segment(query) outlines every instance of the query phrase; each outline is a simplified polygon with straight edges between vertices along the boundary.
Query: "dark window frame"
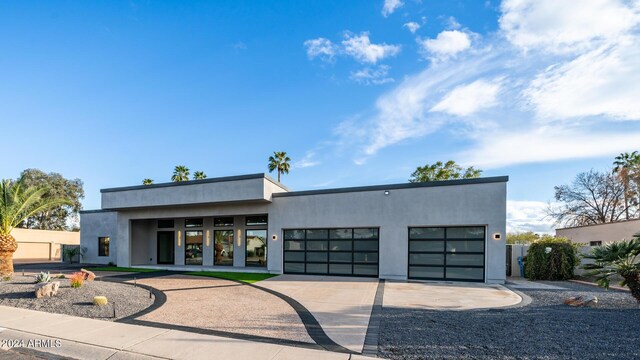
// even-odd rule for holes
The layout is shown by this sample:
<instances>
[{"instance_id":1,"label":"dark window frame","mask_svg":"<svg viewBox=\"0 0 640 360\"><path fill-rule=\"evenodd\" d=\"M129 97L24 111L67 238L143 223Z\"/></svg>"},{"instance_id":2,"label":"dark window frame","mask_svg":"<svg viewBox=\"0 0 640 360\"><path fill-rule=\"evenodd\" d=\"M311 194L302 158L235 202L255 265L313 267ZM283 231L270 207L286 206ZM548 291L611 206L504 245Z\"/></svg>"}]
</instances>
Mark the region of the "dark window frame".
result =
<instances>
[{"instance_id":1,"label":"dark window frame","mask_svg":"<svg viewBox=\"0 0 640 360\"><path fill-rule=\"evenodd\" d=\"M184 252L185 266L202 266L204 263L204 231L202 230L185 230L184 233ZM189 244L187 242L187 233L189 233L190 232L196 232L200 233L202 247L201 254L201 260L200 264L187 264L187 248Z\"/></svg>"},{"instance_id":2,"label":"dark window frame","mask_svg":"<svg viewBox=\"0 0 640 360\"><path fill-rule=\"evenodd\" d=\"M160 229L170 229L175 228L175 220L173 219L158 219L157 222L157 228ZM166 226L170 223L171 226Z\"/></svg>"},{"instance_id":3,"label":"dark window frame","mask_svg":"<svg viewBox=\"0 0 640 360\"><path fill-rule=\"evenodd\" d=\"M590 245L588 246L602 246L602 243L604 242L600 241L590 241Z\"/></svg>"},{"instance_id":4,"label":"dark window frame","mask_svg":"<svg viewBox=\"0 0 640 360\"><path fill-rule=\"evenodd\" d=\"M267 226L268 224L268 215L264 214L266 215L253 215L245 216L245 226ZM250 223L250 219L262 218L263 216L265 220L264 222L254 222ZM259 230L261 229L257 229L255 230Z\"/></svg>"},{"instance_id":5,"label":"dark window frame","mask_svg":"<svg viewBox=\"0 0 640 360\"><path fill-rule=\"evenodd\" d=\"M110 255L110 236L100 236L102 237L98 237L98 256L101 257L109 257ZM106 241L106 248L105 245L105 239Z\"/></svg>"},{"instance_id":6,"label":"dark window frame","mask_svg":"<svg viewBox=\"0 0 640 360\"><path fill-rule=\"evenodd\" d=\"M214 217L214 224L213 226L217 228L223 228L230 227L228 228L234 227L235 222L233 216L229 216L227 217ZM229 224L229 222L225 222L223 221L223 223L224 224L220 225L216 222L219 220L225 220L223 219L229 219L231 220Z\"/></svg>"},{"instance_id":7,"label":"dark window frame","mask_svg":"<svg viewBox=\"0 0 640 360\"><path fill-rule=\"evenodd\" d=\"M204 224L204 218L185 218L184 223L185 226L184 227L188 229L195 228L202 228ZM199 221L198 220L201 222L194 224L189 224L190 221Z\"/></svg>"},{"instance_id":8,"label":"dark window frame","mask_svg":"<svg viewBox=\"0 0 640 360\"><path fill-rule=\"evenodd\" d=\"M247 267L265 268L266 270L268 267L268 229L262 228L249 228L244 230L244 248L245 262L244 266ZM248 243L247 239L248 239L247 233L250 231L264 231L265 233L265 262L264 266L256 265L248 265L247 259L248 257L248 248L247 250Z\"/></svg>"},{"instance_id":9,"label":"dark window frame","mask_svg":"<svg viewBox=\"0 0 640 360\"><path fill-rule=\"evenodd\" d=\"M213 250L213 256L214 266L234 266L235 250L235 233L233 229L217 229L213 231L213 244L214 242ZM218 232L230 232L231 234L231 240L232 238L231 246L233 253L231 264L217 264L215 260L215 255L216 233Z\"/></svg>"}]
</instances>

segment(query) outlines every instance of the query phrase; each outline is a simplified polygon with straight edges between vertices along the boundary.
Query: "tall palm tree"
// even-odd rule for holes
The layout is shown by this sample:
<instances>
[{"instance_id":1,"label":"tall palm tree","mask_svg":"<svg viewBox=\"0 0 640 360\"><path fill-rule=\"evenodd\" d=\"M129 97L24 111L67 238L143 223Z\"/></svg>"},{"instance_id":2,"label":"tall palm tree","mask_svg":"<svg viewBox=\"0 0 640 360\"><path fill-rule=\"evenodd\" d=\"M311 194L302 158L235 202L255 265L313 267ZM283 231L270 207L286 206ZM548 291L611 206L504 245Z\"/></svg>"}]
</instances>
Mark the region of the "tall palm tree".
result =
<instances>
[{"instance_id":1,"label":"tall palm tree","mask_svg":"<svg viewBox=\"0 0 640 360\"><path fill-rule=\"evenodd\" d=\"M207 177L207 175L202 171L195 171L194 174L193 179L195 180L199 180L206 179Z\"/></svg>"},{"instance_id":2,"label":"tall palm tree","mask_svg":"<svg viewBox=\"0 0 640 360\"><path fill-rule=\"evenodd\" d=\"M4 180L0 181L0 279L10 278L13 274L13 255L17 248L17 243L15 239L11 234L12 230L19 224L26 219L37 214L51 209L61 205L68 205L71 203L64 198L51 196L50 192L50 188L43 186L25 186L24 181L20 179L16 181Z\"/></svg>"},{"instance_id":3,"label":"tall palm tree","mask_svg":"<svg viewBox=\"0 0 640 360\"><path fill-rule=\"evenodd\" d=\"M173 175L171 179L173 182L177 182L188 181L190 172L188 168L185 166L181 165L174 167L174 171Z\"/></svg>"},{"instance_id":4,"label":"tall palm tree","mask_svg":"<svg viewBox=\"0 0 640 360\"><path fill-rule=\"evenodd\" d=\"M142 185L149 185L153 184L154 180L153 180L149 178L145 178L142 183L144 184Z\"/></svg>"},{"instance_id":5,"label":"tall palm tree","mask_svg":"<svg viewBox=\"0 0 640 360\"><path fill-rule=\"evenodd\" d=\"M277 169L278 179L278 183L280 180L281 174L288 174L290 169L290 163L291 159L287 156L286 152L274 152L274 155L269 157L268 161L269 161L268 167L270 173Z\"/></svg>"},{"instance_id":6,"label":"tall palm tree","mask_svg":"<svg viewBox=\"0 0 640 360\"><path fill-rule=\"evenodd\" d=\"M615 164L613 171L618 175L622 182L624 187L625 214L628 221L629 217L629 199L632 195L630 189L630 180L640 173L640 155L638 151L634 151L630 154L625 152L615 157L614 166Z\"/></svg>"}]
</instances>

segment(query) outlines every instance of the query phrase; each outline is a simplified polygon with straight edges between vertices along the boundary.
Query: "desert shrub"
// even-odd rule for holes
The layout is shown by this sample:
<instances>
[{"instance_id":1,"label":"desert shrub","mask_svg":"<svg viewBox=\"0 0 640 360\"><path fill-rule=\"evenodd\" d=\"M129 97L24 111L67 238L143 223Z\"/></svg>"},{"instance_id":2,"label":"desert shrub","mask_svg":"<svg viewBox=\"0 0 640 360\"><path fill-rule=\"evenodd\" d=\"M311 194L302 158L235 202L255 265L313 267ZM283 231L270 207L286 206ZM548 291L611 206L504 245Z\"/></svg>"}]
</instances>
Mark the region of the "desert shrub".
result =
<instances>
[{"instance_id":1,"label":"desert shrub","mask_svg":"<svg viewBox=\"0 0 640 360\"><path fill-rule=\"evenodd\" d=\"M45 283L51 281L51 277L49 272L40 272L37 276L36 274L35 283Z\"/></svg>"},{"instance_id":2,"label":"desert shrub","mask_svg":"<svg viewBox=\"0 0 640 360\"><path fill-rule=\"evenodd\" d=\"M580 262L577 248L567 238L557 238L546 235L541 240L531 244L526 257L525 268L526 277L533 280L566 280L572 278L574 269Z\"/></svg>"},{"instance_id":3,"label":"desert shrub","mask_svg":"<svg viewBox=\"0 0 640 360\"><path fill-rule=\"evenodd\" d=\"M79 288L83 285L84 279L84 274L81 272L76 272L71 275L70 280L70 284L72 288Z\"/></svg>"}]
</instances>

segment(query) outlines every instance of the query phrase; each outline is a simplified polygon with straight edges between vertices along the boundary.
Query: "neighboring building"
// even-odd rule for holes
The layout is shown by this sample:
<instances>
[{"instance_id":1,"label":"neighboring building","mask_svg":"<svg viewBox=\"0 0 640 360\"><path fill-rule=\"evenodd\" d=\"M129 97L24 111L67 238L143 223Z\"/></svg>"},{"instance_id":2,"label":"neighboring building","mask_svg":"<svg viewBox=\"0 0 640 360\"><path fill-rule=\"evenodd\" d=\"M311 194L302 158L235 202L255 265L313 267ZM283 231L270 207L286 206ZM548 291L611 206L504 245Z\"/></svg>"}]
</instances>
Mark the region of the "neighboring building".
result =
<instances>
[{"instance_id":1,"label":"neighboring building","mask_svg":"<svg viewBox=\"0 0 640 360\"><path fill-rule=\"evenodd\" d=\"M14 228L11 234L16 239L18 246L17 251L13 254L13 259L17 261L41 261L60 260L62 255L62 245L80 245L80 232L41 230L32 229Z\"/></svg>"},{"instance_id":2,"label":"neighboring building","mask_svg":"<svg viewBox=\"0 0 640 360\"><path fill-rule=\"evenodd\" d=\"M292 191L263 173L191 181L106 189L102 189L102 210L81 212L81 245L87 248L83 261L89 263L114 263L120 266L135 266L182 270L189 269L305 274L318 274L379 277L389 279L413 279L505 282L506 184L508 177L498 177L305 191Z\"/></svg>"},{"instance_id":3,"label":"neighboring building","mask_svg":"<svg viewBox=\"0 0 640 360\"><path fill-rule=\"evenodd\" d=\"M609 223L572 227L556 229L556 236L569 238L573 243L580 243L591 246L598 246L610 242L614 242L624 240L630 240L636 234L640 234L640 219L634 219Z\"/></svg>"}]
</instances>

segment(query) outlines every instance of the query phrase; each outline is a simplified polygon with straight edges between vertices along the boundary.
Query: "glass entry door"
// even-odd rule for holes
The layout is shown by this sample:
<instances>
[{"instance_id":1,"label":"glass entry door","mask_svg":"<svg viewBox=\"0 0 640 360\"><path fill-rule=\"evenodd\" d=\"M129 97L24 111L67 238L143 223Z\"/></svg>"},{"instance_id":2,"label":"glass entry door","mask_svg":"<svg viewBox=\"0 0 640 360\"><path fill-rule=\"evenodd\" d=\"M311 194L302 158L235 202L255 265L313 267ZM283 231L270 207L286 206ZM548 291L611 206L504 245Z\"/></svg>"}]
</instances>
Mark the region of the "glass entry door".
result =
<instances>
[{"instance_id":1,"label":"glass entry door","mask_svg":"<svg viewBox=\"0 0 640 360\"><path fill-rule=\"evenodd\" d=\"M174 242L175 236L174 231L158 231L157 236L157 264L174 264Z\"/></svg>"}]
</instances>

